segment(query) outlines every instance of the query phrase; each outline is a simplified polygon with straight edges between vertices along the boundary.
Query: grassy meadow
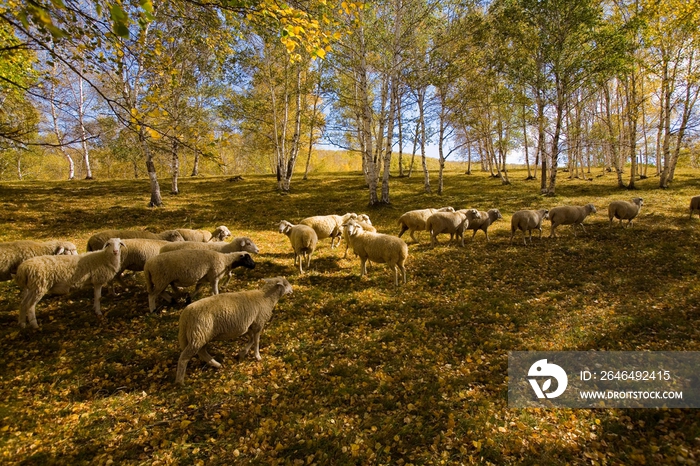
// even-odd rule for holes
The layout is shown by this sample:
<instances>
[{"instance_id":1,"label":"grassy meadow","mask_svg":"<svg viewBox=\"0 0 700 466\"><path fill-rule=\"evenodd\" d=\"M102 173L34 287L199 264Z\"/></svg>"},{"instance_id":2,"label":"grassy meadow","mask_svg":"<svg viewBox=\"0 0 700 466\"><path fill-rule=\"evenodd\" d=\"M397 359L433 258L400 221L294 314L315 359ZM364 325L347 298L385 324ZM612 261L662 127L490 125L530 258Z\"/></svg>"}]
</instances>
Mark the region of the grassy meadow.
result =
<instances>
[{"instance_id":1,"label":"grassy meadow","mask_svg":"<svg viewBox=\"0 0 700 466\"><path fill-rule=\"evenodd\" d=\"M215 342L210 353L224 366L217 371L192 358L183 388L175 385L178 320L184 301L151 314L141 274L129 275L117 296L103 295L103 320L93 314L91 289L63 297L46 297L36 306L40 330L18 328L18 288L11 282L0 283L0 459L5 464L481 464L696 464L700 459L700 410L630 409L507 409L507 351L515 350L700 350L699 218L688 219L689 197L700 193L698 172L681 170L669 191L656 189L656 177L640 181L636 192L616 189L614 174L597 169L592 181L560 179L557 198L539 196L539 181L524 181L524 171L512 171L509 187L481 172L468 176L454 169L446 174L444 196L422 194L422 174L391 181L391 205L370 210L360 173L315 174L309 181L294 180L291 195L278 195L272 176L246 176L234 183L227 177L180 179L181 195L168 196L167 180L162 180L165 208L148 209L148 181L0 182L0 241L59 238L73 240L82 252L91 233L110 228L164 229L229 227L235 236L250 236L261 249L255 270L237 270L224 292L258 287L260 278L285 274L295 288L294 294L281 300L261 338L261 360L235 361L240 342ZM394 274L378 264L361 280L358 258L341 259L344 248L331 250L329 240L320 241L308 274L297 275L288 239L275 230L280 219L296 222L307 216L347 212L368 213L379 232L398 234L397 218L406 210L445 206L501 209L504 219L490 228L491 243L480 233L463 248L443 245L430 250L426 232L419 233L422 244L409 243L408 284L394 288ZM559 239L549 240L549 221L541 240L525 248L520 233L510 246L510 217L515 210L594 202L599 211L585 222L588 233L574 238L571 227L559 227ZM641 195L646 203L633 229L607 228L607 203Z\"/></svg>"}]
</instances>

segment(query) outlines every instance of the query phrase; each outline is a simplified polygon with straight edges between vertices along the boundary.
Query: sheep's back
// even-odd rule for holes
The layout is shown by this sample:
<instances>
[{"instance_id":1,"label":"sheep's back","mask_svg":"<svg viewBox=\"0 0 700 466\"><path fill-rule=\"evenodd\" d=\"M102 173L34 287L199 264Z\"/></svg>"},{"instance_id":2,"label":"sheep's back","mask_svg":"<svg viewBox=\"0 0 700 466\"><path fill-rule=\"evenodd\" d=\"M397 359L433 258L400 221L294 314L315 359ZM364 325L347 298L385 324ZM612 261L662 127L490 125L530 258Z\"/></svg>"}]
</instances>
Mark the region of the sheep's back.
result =
<instances>
[{"instance_id":1,"label":"sheep's back","mask_svg":"<svg viewBox=\"0 0 700 466\"><path fill-rule=\"evenodd\" d=\"M259 290L250 290L241 292L223 293L201 299L189 305L182 311L179 322L180 327L184 326L189 342L192 338L203 338L205 342L215 339L230 339L235 338L245 333L253 322L259 317L261 311L270 311L267 301L263 301L263 293Z\"/></svg>"},{"instance_id":2,"label":"sheep's back","mask_svg":"<svg viewBox=\"0 0 700 466\"><path fill-rule=\"evenodd\" d=\"M369 232L365 232L354 237L352 245L356 254L362 258L369 258L371 261L379 263L389 263L398 262L407 257L408 253L408 247L404 241L397 237L383 234Z\"/></svg>"},{"instance_id":3,"label":"sheep's back","mask_svg":"<svg viewBox=\"0 0 700 466\"><path fill-rule=\"evenodd\" d=\"M18 286L23 289L29 287L40 290L48 291L57 284L62 283L69 283L80 259L78 255L67 255L52 256L39 256L28 259L19 265L15 279Z\"/></svg>"}]
</instances>

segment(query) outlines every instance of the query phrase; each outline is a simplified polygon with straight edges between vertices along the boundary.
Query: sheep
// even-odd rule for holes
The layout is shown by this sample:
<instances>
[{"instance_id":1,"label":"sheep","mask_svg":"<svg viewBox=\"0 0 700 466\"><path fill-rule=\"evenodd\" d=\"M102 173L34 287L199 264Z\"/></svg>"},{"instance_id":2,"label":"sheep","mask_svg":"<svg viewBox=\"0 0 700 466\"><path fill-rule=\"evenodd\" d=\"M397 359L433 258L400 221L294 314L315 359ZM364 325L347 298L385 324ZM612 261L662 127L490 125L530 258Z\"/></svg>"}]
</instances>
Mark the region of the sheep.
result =
<instances>
[{"instance_id":1,"label":"sheep","mask_svg":"<svg viewBox=\"0 0 700 466\"><path fill-rule=\"evenodd\" d=\"M444 207L439 209L430 208L410 211L405 213L399 218L398 223L401 227L401 231L398 235L399 239L408 229L410 235L414 242L419 243L419 240L414 235L416 231L426 231L426 221L431 215L437 212L453 212L456 210L452 207Z\"/></svg>"},{"instance_id":2,"label":"sheep","mask_svg":"<svg viewBox=\"0 0 700 466\"><path fill-rule=\"evenodd\" d=\"M476 234L479 230L484 231L487 241L489 241L488 231L488 227L494 222L503 218L499 210L497 209L491 209L487 212L483 211L479 211L480 217L481 218L470 220L466 228L468 230L473 230L472 240Z\"/></svg>"},{"instance_id":3,"label":"sheep","mask_svg":"<svg viewBox=\"0 0 700 466\"><path fill-rule=\"evenodd\" d=\"M315 230L318 240L320 240L331 237L331 248L336 247L335 240L337 237L339 246L342 236L342 225L349 220L357 218L356 213L347 213L342 216L336 215L316 216L306 218L299 222L299 224L309 226Z\"/></svg>"},{"instance_id":4,"label":"sheep","mask_svg":"<svg viewBox=\"0 0 700 466\"><path fill-rule=\"evenodd\" d=\"M354 220L362 227L364 231L371 232L377 232L376 228L372 224L367 214L361 214ZM350 246L348 239L347 231L344 227L342 231L343 233L343 238L346 243L346 249L343 258L347 258L348 248L349 250Z\"/></svg>"},{"instance_id":5,"label":"sheep","mask_svg":"<svg viewBox=\"0 0 700 466\"><path fill-rule=\"evenodd\" d=\"M515 212L511 220L511 233L510 244L511 244L516 231L518 229L523 231L523 240L526 245L526 231L529 231L530 235L530 243L532 244L532 229L538 229L540 233L540 240L542 233L542 224L543 220L548 218L549 210L545 209L539 210L523 210Z\"/></svg>"},{"instance_id":6,"label":"sheep","mask_svg":"<svg viewBox=\"0 0 700 466\"><path fill-rule=\"evenodd\" d=\"M259 250L255 243L249 237L237 237L229 242L212 242L206 243L189 241L179 242L169 242L160 249L160 253L183 249L202 249L211 250L223 253L240 252L248 252L254 254L259 253Z\"/></svg>"},{"instance_id":7,"label":"sheep","mask_svg":"<svg viewBox=\"0 0 700 466\"><path fill-rule=\"evenodd\" d=\"M442 233L450 233L450 243L453 239L461 241L461 246L464 247L464 231L472 220L481 220L481 214L475 209L462 209L455 212L437 212L428 217L426 224L426 229L431 233L431 246L434 247L438 244L437 236Z\"/></svg>"},{"instance_id":8,"label":"sheep","mask_svg":"<svg viewBox=\"0 0 700 466\"><path fill-rule=\"evenodd\" d=\"M695 196L691 198L690 205L690 217L692 220L692 216L694 211L698 211L700 217L700 196Z\"/></svg>"},{"instance_id":9,"label":"sheep","mask_svg":"<svg viewBox=\"0 0 700 466\"><path fill-rule=\"evenodd\" d=\"M233 339L245 335L248 340L245 347L238 353L238 359L245 357L253 345L255 345L255 357L258 361L262 359L259 350L260 335L271 316L274 308L280 298L293 292L291 284L283 277L264 279L265 284L260 289L231 293L224 293L202 299L187 306L180 315L178 336L181 353L177 364L176 383L183 385L188 362L196 354L203 361L215 368L220 368L221 364L208 353L208 344L214 339Z\"/></svg>"},{"instance_id":10,"label":"sheep","mask_svg":"<svg viewBox=\"0 0 700 466\"><path fill-rule=\"evenodd\" d=\"M204 230L182 229L177 229L177 230L185 241L192 241L205 243L210 242L223 241L232 235L230 231L226 226L220 225L212 232Z\"/></svg>"},{"instance_id":11,"label":"sheep","mask_svg":"<svg viewBox=\"0 0 700 466\"><path fill-rule=\"evenodd\" d=\"M230 276L234 268L241 266L251 269L255 268L255 263L248 252L237 252L225 254L214 251L190 249L184 249L160 254L147 260L144 267L144 272L149 299L149 308L151 312L155 311L158 297L162 297L170 302L172 297L164 291L170 284L176 292L178 286L187 287L200 284L208 280L212 288L212 295L219 294L218 281L226 275Z\"/></svg>"},{"instance_id":12,"label":"sheep","mask_svg":"<svg viewBox=\"0 0 700 466\"><path fill-rule=\"evenodd\" d=\"M28 259L18 266L15 282L22 289L19 319L20 327L25 328L27 320L32 328L38 328L35 312L35 306L45 294L67 294L73 289L90 284L94 287L94 310L97 316L102 316L100 302L102 287L112 280L119 270L121 259L121 249L125 244L118 238L111 238L106 243L101 251L90 252L78 255L40 256Z\"/></svg>"},{"instance_id":13,"label":"sheep","mask_svg":"<svg viewBox=\"0 0 700 466\"><path fill-rule=\"evenodd\" d=\"M11 280L19 265L24 261L33 257L47 255L77 255L77 248L73 243L66 241L50 241L42 242L26 240L8 242L0 243L0 281L4 281Z\"/></svg>"},{"instance_id":14,"label":"sheep","mask_svg":"<svg viewBox=\"0 0 700 466\"><path fill-rule=\"evenodd\" d=\"M167 230L160 233L156 234L143 230L106 230L97 233L89 238L87 246L87 251L96 251L100 250L108 239L118 237L122 239L144 238L149 239L159 239L173 242L174 241L184 241L182 235L176 230Z\"/></svg>"},{"instance_id":15,"label":"sheep","mask_svg":"<svg viewBox=\"0 0 700 466\"><path fill-rule=\"evenodd\" d=\"M171 243L167 241L163 240L140 238L132 238L121 240L125 247L121 254L121 259L120 268L114 279L123 284L121 280L122 273L126 270L137 272L143 271L147 260L159 254L162 247ZM114 290L112 286L111 292L114 294Z\"/></svg>"},{"instance_id":16,"label":"sheep","mask_svg":"<svg viewBox=\"0 0 700 466\"><path fill-rule=\"evenodd\" d=\"M306 264L307 270L310 266L310 261L318 241L318 237L316 231L312 228L306 225L293 225L286 220L282 220L279 225L279 232L285 234L289 239L294 251L294 265L296 266L298 260L298 266L300 274L304 274L302 266L303 259L306 258Z\"/></svg>"},{"instance_id":17,"label":"sheep","mask_svg":"<svg viewBox=\"0 0 700 466\"><path fill-rule=\"evenodd\" d=\"M560 225L572 225L573 227L575 238L576 236L576 226L579 225L585 234L586 233L583 223L586 217L592 213L596 213L597 211L594 205L590 203L584 206L560 206L552 208L549 212L548 216L551 223L551 231L549 237L556 237L556 227Z\"/></svg>"},{"instance_id":18,"label":"sheep","mask_svg":"<svg viewBox=\"0 0 700 466\"><path fill-rule=\"evenodd\" d=\"M611 202L608 208L609 220L609 227L612 228L613 218L616 218L620 220L620 225L622 225L622 220L627 218L628 222L627 227L632 226L632 221L638 214L643 204L643 199L636 196L631 202L625 201L615 201Z\"/></svg>"},{"instance_id":19,"label":"sheep","mask_svg":"<svg viewBox=\"0 0 700 466\"><path fill-rule=\"evenodd\" d=\"M395 272L395 286L398 286L398 271L400 270L403 276L404 285L407 280L406 275L405 262L408 256L408 245L401 239L393 236L371 232L365 232L362 226L356 221L351 219L342 226L347 232L348 240L356 255L360 257L361 263L361 277L366 274L366 264L369 259L375 263L387 263Z\"/></svg>"}]
</instances>

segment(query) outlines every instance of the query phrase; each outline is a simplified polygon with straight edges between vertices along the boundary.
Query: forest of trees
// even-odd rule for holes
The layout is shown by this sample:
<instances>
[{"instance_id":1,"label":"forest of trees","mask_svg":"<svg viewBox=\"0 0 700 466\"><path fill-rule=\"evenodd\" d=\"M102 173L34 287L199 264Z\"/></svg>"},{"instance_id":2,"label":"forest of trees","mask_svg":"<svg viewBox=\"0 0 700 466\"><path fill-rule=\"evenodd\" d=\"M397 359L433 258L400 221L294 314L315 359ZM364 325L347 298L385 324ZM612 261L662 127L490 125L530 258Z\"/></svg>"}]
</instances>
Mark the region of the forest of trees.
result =
<instances>
[{"instance_id":1,"label":"forest of trees","mask_svg":"<svg viewBox=\"0 0 700 466\"><path fill-rule=\"evenodd\" d=\"M697 103L700 86L700 0L500 0L484 1L426 0L383 0L368 2L313 0L282 2L267 0L166 1L40 0L4 3L0 11L0 179L124 177L149 177L152 206L162 205L159 180L171 178L171 193L178 193L178 176L196 176L205 166L208 173L276 173L278 190L290 191L294 176L307 178L314 146L324 142L349 151L360 160L371 204L389 203L391 176L423 176L425 191L442 193L445 161L466 160L468 174L476 167L509 184L508 166L518 155L541 194L554 195L559 177L589 178L593 166L615 171L617 185L633 189L639 177L657 176L659 188L670 187L679 159L698 163L700 116ZM437 146L439 170L431 175L426 162L426 146Z\"/></svg>"}]
</instances>

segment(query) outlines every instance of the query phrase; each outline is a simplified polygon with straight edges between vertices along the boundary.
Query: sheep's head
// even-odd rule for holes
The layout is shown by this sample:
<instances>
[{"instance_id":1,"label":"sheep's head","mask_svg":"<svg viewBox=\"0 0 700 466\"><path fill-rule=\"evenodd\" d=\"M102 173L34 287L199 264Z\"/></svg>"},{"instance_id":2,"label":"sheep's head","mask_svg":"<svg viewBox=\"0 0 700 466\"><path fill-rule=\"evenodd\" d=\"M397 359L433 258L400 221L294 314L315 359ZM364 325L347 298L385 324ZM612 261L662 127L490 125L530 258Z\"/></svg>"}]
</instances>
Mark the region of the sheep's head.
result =
<instances>
[{"instance_id":1,"label":"sheep's head","mask_svg":"<svg viewBox=\"0 0 700 466\"><path fill-rule=\"evenodd\" d=\"M346 213L346 214L342 216L342 220L341 223L345 223L349 220L358 218L357 214L353 213Z\"/></svg>"},{"instance_id":2,"label":"sheep's head","mask_svg":"<svg viewBox=\"0 0 700 466\"><path fill-rule=\"evenodd\" d=\"M542 214L542 219L549 219L549 211L548 209L544 209L540 211Z\"/></svg>"},{"instance_id":3,"label":"sheep's head","mask_svg":"<svg viewBox=\"0 0 700 466\"><path fill-rule=\"evenodd\" d=\"M595 214L598 211L592 203L588 203L586 207L588 207L591 213Z\"/></svg>"},{"instance_id":4,"label":"sheep's head","mask_svg":"<svg viewBox=\"0 0 700 466\"><path fill-rule=\"evenodd\" d=\"M289 222L285 220L282 220L279 225L279 233L285 234L285 235L289 234L290 231L293 225Z\"/></svg>"},{"instance_id":5,"label":"sheep's head","mask_svg":"<svg viewBox=\"0 0 700 466\"><path fill-rule=\"evenodd\" d=\"M278 289L281 297L282 296L293 293L293 289L291 285L285 277L279 276L278 277L270 278L263 279L265 283L267 288L273 287Z\"/></svg>"},{"instance_id":6,"label":"sheep's head","mask_svg":"<svg viewBox=\"0 0 700 466\"><path fill-rule=\"evenodd\" d=\"M489 217L493 220L491 221L496 221L502 219L503 219L502 215L498 209L490 209L488 212Z\"/></svg>"},{"instance_id":7,"label":"sheep's head","mask_svg":"<svg viewBox=\"0 0 700 466\"><path fill-rule=\"evenodd\" d=\"M212 240L216 239L218 241L223 241L227 238L231 236L232 236L230 230L225 226L221 225L216 228L212 235Z\"/></svg>"},{"instance_id":8,"label":"sheep's head","mask_svg":"<svg viewBox=\"0 0 700 466\"><path fill-rule=\"evenodd\" d=\"M181 234L176 230L167 230L163 232L161 232L159 236L166 241L175 242L185 241Z\"/></svg>"},{"instance_id":9,"label":"sheep's head","mask_svg":"<svg viewBox=\"0 0 700 466\"><path fill-rule=\"evenodd\" d=\"M632 199L632 202L636 204L640 207L643 206L643 199L638 197Z\"/></svg>"},{"instance_id":10,"label":"sheep's head","mask_svg":"<svg viewBox=\"0 0 700 466\"><path fill-rule=\"evenodd\" d=\"M231 254L237 255L231 265L231 268L233 268L241 266L250 269L254 269L256 265L255 261L251 257L250 253L246 252L236 252Z\"/></svg>"},{"instance_id":11,"label":"sheep's head","mask_svg":"<svg viewBox=\"0 0 700 466\"><path fill-rule=\"evenodd\" d=\"M481 215L479 211L473 208L466 210L466 214L468 218L473 220L476 219L481 219Z\"/></svg>"},{"instance_id":12,"label":"sheep's head","mask_svg":"<svg viewBox=\"0 0 700 466\"><path fill-rule=\"evenodd\" d=\"M455 209L452 207L445 207L437 209L438 212L455 212Z\"/></svg>"},{"instance_id":13,"label":"sheep's head","mask_svg":"<svg viewBox=\"0 0 700 466\"><path fill-rule=\"evenodd\" d=\"M103 245L103 250L111 252L114 255L119 257L121 250L122 247L126 248L126 244L118 238L111 238Z\"/></svg>"},{"instance_id":14,"label":"sheep's head","mask_svg":"<svg viewBox=\"0 0 700 466\"><path fill-rule=\"evenodd\" d=\"M54 251L54 255L78 255L77 248L73 243L61 241Z\"/></svg>"},{"instance_id":15,"label":"sheep's head","mask_svg":"<svg viewBox=\"0 0 700 466\"><path fill-rule=\"evenodd\" d=\"M349 236L356 236L356 235L361 233L363 230L362 226L354 220L349 220L345 222L344 222L342 226L343 228Z\"/></svg>"},{"instance_id":16,"label":"sheep's head","mask_svg":"<svg viewBox=\"0 0 700 466\"><path fill-rule=\"evenodd\" d=\"M372 223L368 215L366 214L362 214L357 217L357 219L358 221L363 222L369 225L372 225Z\"/></svg>"},{"instance_id":17,"label":"sheep's head","mask_svg":"<svg viewBox=\"0 0 700 466\"><path fill-rule=\"evenodd\" d=\"M235 238L233 241L239 242L240 250L245 251L250 253L257 254L259 253L259 250L255 243L248 237L244 237L240 238Z\"/></svg>"}]
</instances>

